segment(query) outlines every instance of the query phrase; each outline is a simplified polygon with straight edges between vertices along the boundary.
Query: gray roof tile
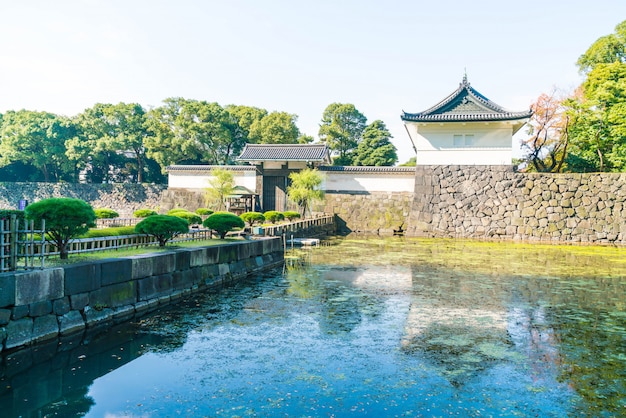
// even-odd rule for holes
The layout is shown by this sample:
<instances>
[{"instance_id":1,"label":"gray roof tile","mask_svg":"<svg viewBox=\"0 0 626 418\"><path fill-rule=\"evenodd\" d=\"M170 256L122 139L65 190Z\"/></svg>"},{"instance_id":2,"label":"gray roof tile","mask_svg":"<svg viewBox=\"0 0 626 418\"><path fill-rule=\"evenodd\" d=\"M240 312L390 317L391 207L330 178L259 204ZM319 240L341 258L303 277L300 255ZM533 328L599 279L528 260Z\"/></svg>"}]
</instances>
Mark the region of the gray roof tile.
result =
<instances>
[{"instance_id":1,"label":"gray roof tile","mask_svg":"<svg viewBox=\"0 0 626 418\"><path fill-rule=\"evenodd\" d=\"M247 144L238 159L240 161L247 161L251 162L258 161L298 161L327 162L331 161L328 147L324 144Z\"/></svg>"},{"instance_id":2,"label":"gray roof tile","mask_svg":"<svg viewBox=\"0 0 626 418\"><path fill-rule=\"evenodd\" d=\"M507 110L485 97L471 86L466 77L464 77L457 90L434 106L422 112L414 113L409 113L403 112L400 118L404 121L415 122L448 122L495 121L518 120L529 118L532 114L531 110L516 112Z\"/></svg>"}]
</instances>

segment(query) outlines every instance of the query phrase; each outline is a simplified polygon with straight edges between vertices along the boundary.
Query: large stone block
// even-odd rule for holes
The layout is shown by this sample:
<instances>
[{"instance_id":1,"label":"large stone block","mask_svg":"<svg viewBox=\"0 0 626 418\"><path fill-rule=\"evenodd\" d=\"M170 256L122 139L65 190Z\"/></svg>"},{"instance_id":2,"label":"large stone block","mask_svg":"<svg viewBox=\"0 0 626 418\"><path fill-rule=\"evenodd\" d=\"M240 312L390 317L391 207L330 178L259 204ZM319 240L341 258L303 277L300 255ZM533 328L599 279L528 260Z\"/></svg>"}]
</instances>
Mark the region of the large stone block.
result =
<instances>
[{"instance_id":1,"label":"large stone block","mask_svg":"<svg viewBox=\"0 0 626 418\"><path fill-rule=\"evenodd\" d=\"M33 330L33 320L29 317L13 321L10 321L6 328L7 332L7 338L5 344L5 349L10 349L22 346L32 342Z\"/></svg>"},{"instance_id":2,"label":"large stone block","mask_svg":"<svg viewBox=\"0 0 626 418\"><path fill-rule=\"evenodd\" d=\"M171 293L172 289L172 274L164 274L166 275L153 276L138 280L138 301L144 301Z\"/></svg>"},{"instance_id":3,"label":"large stone block","mask_svg":"<svg viewBox=\"0 0 626 418\"><path fill-rule=\"evenodd\" d=\"M69 265L64 268L65 286L65 294L67 296L80 293L90 292L97 289L101 286L101 272L100 263L95 263L82 263Z\"/></svg>"},{"instance_id":4,"label":"large stone block","mask_svg":"<svg viewBox=\"0 0 626 418\"><path fill-rule=\"evenodd\" d=\"M113 310L108 308L100 309L95 309L92 307L86 307L84 311L85 319L86 326L90 328L97 327L107 324L111 323L113 319Z\"/></svg>"},{"instance_id":5,"label":"large stone block","mask_svg":"<svg viewBox=\"0 0 626 418\"><path fill-rule=\"evenodd\" d=\"M7 307L11 306L15 304L15 273L10 273L8 274L0 274L0 308Z\"/></svg>"},{"instance_id":6,"label":"large stone block","mask_svg":"<svg viewBox=\"0 0 626 418\"><path fill-rule=\"evenodd\" d=\"M218 247L219 248L219 252L218 263L229 263L237 260L237 246L232 244L226 244Z\"/></svg>"},{"instance_id":7,"label":"large stone block","mask_svg":"<svg viewBox=\"0 0 626 418\"><path fill-rule=\"evenodd\" d=\"M33 339L36 341L42 341L51 339L56 338L59 334L59 327L57 317L56 315L46 315L34 319L33 330Z\"/></svg>"},{"instance_id":8,"label":"large stone block","mask_svg":"<svg viewBox=\"0 0 626 418\"><path fill-rule=\"evenodd\" d=\"M179 250L174 252L175 262L175 268L171 270L165 271L161 271L154 274L163 274L170 273L174 271L184 271L190 269L190 252L186 250Z\"/></svg>"},{"instance_id":9,"label":"large stone block","mask_svg":"<svg viewBox=\"0 0 626 418\"><path fill-rule=\"evenodd\" d=\"M191 288L194 283L194 280L196 276L194 271L187 269L188 270L174 272L172 275L172 288L178 290L186 289Z\"/></svg>"},{"instance_id":10,"label":"large stone block","mask_svg":"<svg viewBox=\"0 0 626 418\"><path fill-rule=\"evenodd\" d=\"M52 302L48 300L45 301L37 302L29 305L29 316L34 317L38 317L46 315L52 313Z\"/></svg>"},{"instance_id":11,"label":"large stone block","mask_svg":"<svg viewBox=\"0 0 626 418\"><path fill-rule=\"evenodd\" d=\"M26 305L42 301L58 299L64 296L64 272L62 268L51 269L32 271L15 274L15 305Z\"/></svg>"},{"instance_id":12,"label":"large stone block","mask_svg":"<svg viewBox=\"0 0 626 418\"><path fill-rule=\"evenodd\" d=\"M132 279L138 279L151 276L169 273L175 271L176 267L176 255L173 251L168 253L143 255L141 256L129 257L132 261Z\"/></svg>"},{"instance_id":13,"label":"large stone block","mask_svg":"<svg viewBox=\"0 0 626 418\"><path fill-rule=\"evenodd\" d=\"M133 304L137 301L137 291L136 285L137 281L130 281L123 283L119 283L104 287L89 294L90 304L92 307L101 306L110 308L114 308L126 305Z\"/></svg>"},{"instance_id":14,"label":"large stone block","mask_svg":"<svg viewBox=\"0 0 626 418\"><path fill-rule=\"evenodd\" d=\"M83 317L79 311L71 311L66 314L62 316L58 317L59 327L59 331L61 335L66 335L78 332L84 330L85 326L86 326Z\"/></svg>"},{"instance_id":15,"label":"large stone block","mask_svg":"<svg viewBox=\"0 0 626 418\"><path fill-rule=\"evenodd\" d=\"M118 283L126 282L132 279L132 260L128 257L123 259L116 259L104 260L100 262L101 274L101 285L105 286Z\"/></svg>"}]
</instances>

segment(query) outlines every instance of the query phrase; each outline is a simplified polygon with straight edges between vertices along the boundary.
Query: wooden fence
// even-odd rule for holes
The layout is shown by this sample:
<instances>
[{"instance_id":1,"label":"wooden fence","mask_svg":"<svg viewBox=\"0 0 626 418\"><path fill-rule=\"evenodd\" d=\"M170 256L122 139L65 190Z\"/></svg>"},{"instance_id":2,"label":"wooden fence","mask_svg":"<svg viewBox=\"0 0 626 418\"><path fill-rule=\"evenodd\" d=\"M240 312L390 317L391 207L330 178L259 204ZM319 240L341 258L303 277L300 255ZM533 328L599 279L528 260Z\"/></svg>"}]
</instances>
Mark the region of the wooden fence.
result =
<instances>
[{"instance_id":1,"label":"wooden fence","mask_svg":"<svg viewBox=\"0 0 626 418\"><path fill-rule=\"evenodd\" d=\"M282 224L267 226L263 227L265 236L279 236L284 233L287 234L296 232L310 228L319 226L330 225L334 223L334 215L323 215L312 218L299 220L286 224Z\"/></svg>"},{"instance_id":2,"label":"wooden fence","mask_svg":"<svg viewBox=\"0 0 626 418\"><path fill-rule=\"evenodd\" d=\"M29 221L17 219L16 214L7 219L0 219L0 273L20 269L26 269L43 268L46 243L44 238L45 221L42 223L42 230L36 230L33 221Z\"/></svg>"}]
</instances>

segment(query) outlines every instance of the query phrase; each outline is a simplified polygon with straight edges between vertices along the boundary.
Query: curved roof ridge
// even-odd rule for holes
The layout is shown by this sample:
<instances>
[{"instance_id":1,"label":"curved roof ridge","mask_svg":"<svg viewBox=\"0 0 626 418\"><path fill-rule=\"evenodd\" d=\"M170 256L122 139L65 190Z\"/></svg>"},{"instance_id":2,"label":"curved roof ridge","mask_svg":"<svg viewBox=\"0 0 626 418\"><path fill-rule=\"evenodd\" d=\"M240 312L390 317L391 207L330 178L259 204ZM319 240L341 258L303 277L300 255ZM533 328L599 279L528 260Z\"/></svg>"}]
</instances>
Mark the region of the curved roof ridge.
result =
<instances>
[{"instance_id":1,"label":"curved roof ridge","mask_svg":"<svg viewBox=\"0 0 626 418\"><path fill-rule=\"evenodd\" d=\"M528 118L532 114L531 110L518 112L508 110L492 101L472 87L465 75L462 81L457 89L438 103L431 107L421 112L413 113L402 112L401 119L407 121L440 121L444 120L451 121L457 120L462 121L474 120L476 121L491 120L511 120ZM457 108L468 104L471 101L477 109L461 111ZM485 111L480 111L482 107Z\"/></svg>"}]
</instances>

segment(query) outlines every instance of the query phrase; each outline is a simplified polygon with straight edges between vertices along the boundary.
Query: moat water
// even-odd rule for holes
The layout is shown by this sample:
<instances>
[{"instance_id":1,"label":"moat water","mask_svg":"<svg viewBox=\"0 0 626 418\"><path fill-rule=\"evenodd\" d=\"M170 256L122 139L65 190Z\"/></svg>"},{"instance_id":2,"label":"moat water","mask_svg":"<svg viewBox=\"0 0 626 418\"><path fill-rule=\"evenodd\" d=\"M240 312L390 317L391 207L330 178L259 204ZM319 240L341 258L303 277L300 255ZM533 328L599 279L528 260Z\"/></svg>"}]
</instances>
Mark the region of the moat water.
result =
<instances>
[{"instance_id":1,"label":"moat water","mask_svg":"<svg viewBox=\"0 0 626 418\"><path fill-rule=\"evenodd\" d=\"M308 252L297 253L286 268L274 270L209 294L198 294L149 316L102 333L49 344L4 356L0 377L0 415L29 417L78 416L98 417L371 416L531 416L552 417L575 416L626 416L626 248L529 245L445 240L393 239L344 239Z\"/></svg>"}]
</instances>

